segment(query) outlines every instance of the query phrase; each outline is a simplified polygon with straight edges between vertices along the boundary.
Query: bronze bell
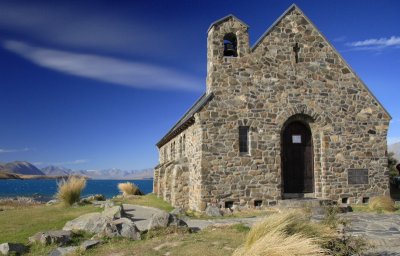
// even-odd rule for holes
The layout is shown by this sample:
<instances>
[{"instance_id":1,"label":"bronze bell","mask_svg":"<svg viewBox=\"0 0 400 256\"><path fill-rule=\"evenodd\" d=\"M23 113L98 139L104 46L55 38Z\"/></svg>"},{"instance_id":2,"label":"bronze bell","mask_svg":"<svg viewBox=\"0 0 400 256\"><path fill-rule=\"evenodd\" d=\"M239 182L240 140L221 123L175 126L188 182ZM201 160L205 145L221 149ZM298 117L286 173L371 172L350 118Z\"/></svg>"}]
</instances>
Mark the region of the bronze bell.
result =
<instances>
[{"instance_id":1,"label":"bronze bell","mask_svg":"<svg viewBox=\"0 0 400 256\"><path fill-rule=\"evenodd\" d=\"M234 44L230 42L226 42L225 44L224 42L224 56L236 56L236 48Z\"/></svg>"}]
</instances>

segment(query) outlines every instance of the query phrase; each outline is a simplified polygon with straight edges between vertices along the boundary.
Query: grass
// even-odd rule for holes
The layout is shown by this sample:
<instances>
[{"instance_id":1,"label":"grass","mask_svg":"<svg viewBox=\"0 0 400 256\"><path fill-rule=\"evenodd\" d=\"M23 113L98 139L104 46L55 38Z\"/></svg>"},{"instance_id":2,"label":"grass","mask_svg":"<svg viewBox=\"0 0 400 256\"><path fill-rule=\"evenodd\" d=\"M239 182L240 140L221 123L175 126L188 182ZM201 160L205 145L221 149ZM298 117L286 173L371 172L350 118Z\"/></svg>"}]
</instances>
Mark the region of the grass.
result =
<instances>
[{"instance_id":1,"label":"grass","mask_svg":"<svg viewBox=\"0 0 400 256\"><path fill-rule=\"evenodd\" d=\"M380 196L373 198L369 204L369 208L374 211L381 212L393 212L397 210L396 206L395 208L395 203L393 199L392 199L388 196Z\"/></svg>"},{"instance_id":2,"label":"grass","mask_svg":"<svg viewBox=\"0 0 400 256\"><path fill-rule=\"evenodd\" d=\"M125 198L119 198L113 199L116 203L132 204L151 207L157 208L168 212L172 211L174 208L167 202L153 194L146 194L148 195Z\"/></svg>"},{"instance_id":3,"label":"grass","mask_svg":"<svg viewBox=\"0 0 400 256\"><path fill-rule=\"evenodd\" d=\"M118 184L118 188L123 195L123 196L134 195L143 195L143 194L140 190L135 184L130 182L125 182L127 183L120 183Z\"/></svg>"},{"instance_id":4,"label":"grass","mask_svg":"<svg viewBox=\"0 0 400 256\"><path fill-rule=\"evenodd\" d=\"M395 203L390 199L385 199L385 203L383 204L388 204L384 207L389 207L388 209L384 210L382 199L378 199L374 203L374 198L369 204L359 205L351 205L353 212L368 212L383 213L381 214L387 213L391 213L400 214L400 204L396 203Z\"/></svg>"},{"instance_id":5,"label":"grass","mask_svg":"<svg viewBox=\"0 0 400 256\"><path fill-rule=\"evenodd\" d=\"M137 241L130 241L123 239L114 239L92 250L87 251L85 255L93 255L106 256L115 254L116 255L132 255L155 256L164 255L185 256L189 255L194 256L210 256L231 255L236 248L244 241L247 231L240 230L240 232L234 224L234 226L220 227L211 227L203 230L197 233L172 234L164 235L145 240Z\"/></svg>"},{"instance_id":6,"label":"grass","mask_svg":"<svg viewBox=\"0 0 400 256\"><path fill-rule=\"evenodd\" d=\"M22 208L18 208L0 211L0 225L1 229L0 236L0 243L9 242L13 242L28 243L28 237L33 235L38 232L43 231L62 229L66 222L86 213L100 211L101 209L89 205L87 206L73 207L67 208L61 205L55 205L49 206L41 205L39 206L28 207Z\"/></svg>"},{"instance_id":7,"label":"grass","mask_svg":"<svg viewBox=\"0 0 400 256\"><path fill-rule=\"evenodd\" d=\"M79 202L81 193L84 188L85 188L86 184L86 179L82 177L72 176L69 177L69 178L58 183L58 187L57 198L61 201L66 205L70 206L77 202Z\"/></svg>"}]
</instances>

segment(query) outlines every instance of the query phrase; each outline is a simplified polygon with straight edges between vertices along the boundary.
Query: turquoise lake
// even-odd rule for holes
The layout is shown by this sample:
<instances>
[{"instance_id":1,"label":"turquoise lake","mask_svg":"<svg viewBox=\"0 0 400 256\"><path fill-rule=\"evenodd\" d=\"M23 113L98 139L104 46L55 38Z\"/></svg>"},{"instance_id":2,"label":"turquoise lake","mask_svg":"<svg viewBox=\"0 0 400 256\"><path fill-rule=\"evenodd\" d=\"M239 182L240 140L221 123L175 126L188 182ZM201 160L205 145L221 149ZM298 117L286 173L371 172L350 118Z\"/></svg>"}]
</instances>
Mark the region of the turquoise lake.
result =
<instances>
[{"instance_id":1,"label":"turquoise lake","mask_svg":"<svg viewBox=\"0 0 400 256\"><path fill-rule=\"evenodd\" d=\"M57 190L57 180L0 180L0 197L30 196L34 195L39 196L46 198L50 198L54 196ZM125 182L129 181L137 185L143 193L147 194L152 192L153 180L88 180L85 188L82 194L82 196L97 194L102 194L108 198L112 197L119 194L119 191L117 187L117 183Z\"/></svg>"}]
</instances>

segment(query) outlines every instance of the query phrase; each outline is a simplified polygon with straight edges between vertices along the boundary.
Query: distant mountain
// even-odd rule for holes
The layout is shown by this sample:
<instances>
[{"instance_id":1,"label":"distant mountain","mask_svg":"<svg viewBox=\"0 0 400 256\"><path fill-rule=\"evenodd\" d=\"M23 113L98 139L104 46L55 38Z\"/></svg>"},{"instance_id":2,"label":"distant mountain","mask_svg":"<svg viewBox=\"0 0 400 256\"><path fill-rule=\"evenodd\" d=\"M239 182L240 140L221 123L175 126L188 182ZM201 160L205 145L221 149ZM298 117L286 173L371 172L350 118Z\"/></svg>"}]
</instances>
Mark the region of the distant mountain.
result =
<instances>
[{"instance_id":1,"label":"distant mountain","mask_svg":"<svg viewBox=\"0 0 400 256\"><path fill-rule=\"evenodd\" d=\"M92 179L142 179L153 178L153 169L135 170L130 171L126 171L114 168L110 169L100 170L73 170L62 167L54 166L49 166L41 169L47 176L76 175L85 176Z\"/></svg>"},{"instance_id":2,"label":"distant mountain","mask_svg":"<svg viewBox=\"0 0 400 256\"><path fill-rule=\"evenodd\" d=\"M42 171L32 164L28 162L22 161L13 161L15 162L5 163L0 163L0 172L7 173L15 174L32 175L45 175Z\"/></svg>"},{"instance_id":3,"label":"distant mountain","mask_svg":"<svg viewBox=\"0 0 400 256\"><path fill-rule=\"evenodd\" d=\"M395 143L388 146L388 150L389 152L393 152L394 154L394 158L396 158L400 163L400 142L396 143Z\"/></svg>"},{"instance_id":4,"label":"distant mountain","mask_svg":"<svg viewBox=\"0 0 400 256\"><path fill-rule=\"evenodd\" d=\"M49 166L42 168L41 169L42 172L46 174L44 175L51 176L67 176L71 174L72 170L71 169L63 168L65 167L54 166L50 165L52 166Z\"/></svg>"}]
</instances>

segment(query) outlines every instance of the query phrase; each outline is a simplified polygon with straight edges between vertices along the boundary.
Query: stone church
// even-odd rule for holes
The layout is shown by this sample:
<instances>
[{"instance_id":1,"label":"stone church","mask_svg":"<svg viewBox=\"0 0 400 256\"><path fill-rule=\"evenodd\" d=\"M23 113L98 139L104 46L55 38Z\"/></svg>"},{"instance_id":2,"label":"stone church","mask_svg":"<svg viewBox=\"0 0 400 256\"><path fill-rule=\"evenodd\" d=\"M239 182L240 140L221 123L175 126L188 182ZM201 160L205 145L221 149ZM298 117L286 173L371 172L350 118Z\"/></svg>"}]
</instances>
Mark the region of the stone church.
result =
<instances>
[{"instance_id":1,"label":"stone church","mask_svg":"<svg viewBox=\"0 0 400 256\"><path fill-rule=\"evenodd\" d=\"M372 197L389 193L389 181L387 165L387 132L391 117L363 82L317 28L296 5L292 5L267 30L253 46L249 45L248 25L232 14L212 23L208 30L206 91L157 144L159 151L159 165L154 169L154 193L173 205L202 212L209 205L229 208L235 205L252 207L276 205L279 200L305 197L334 200L340 203L366 203Z\"/></svg>"}]
</instances>

